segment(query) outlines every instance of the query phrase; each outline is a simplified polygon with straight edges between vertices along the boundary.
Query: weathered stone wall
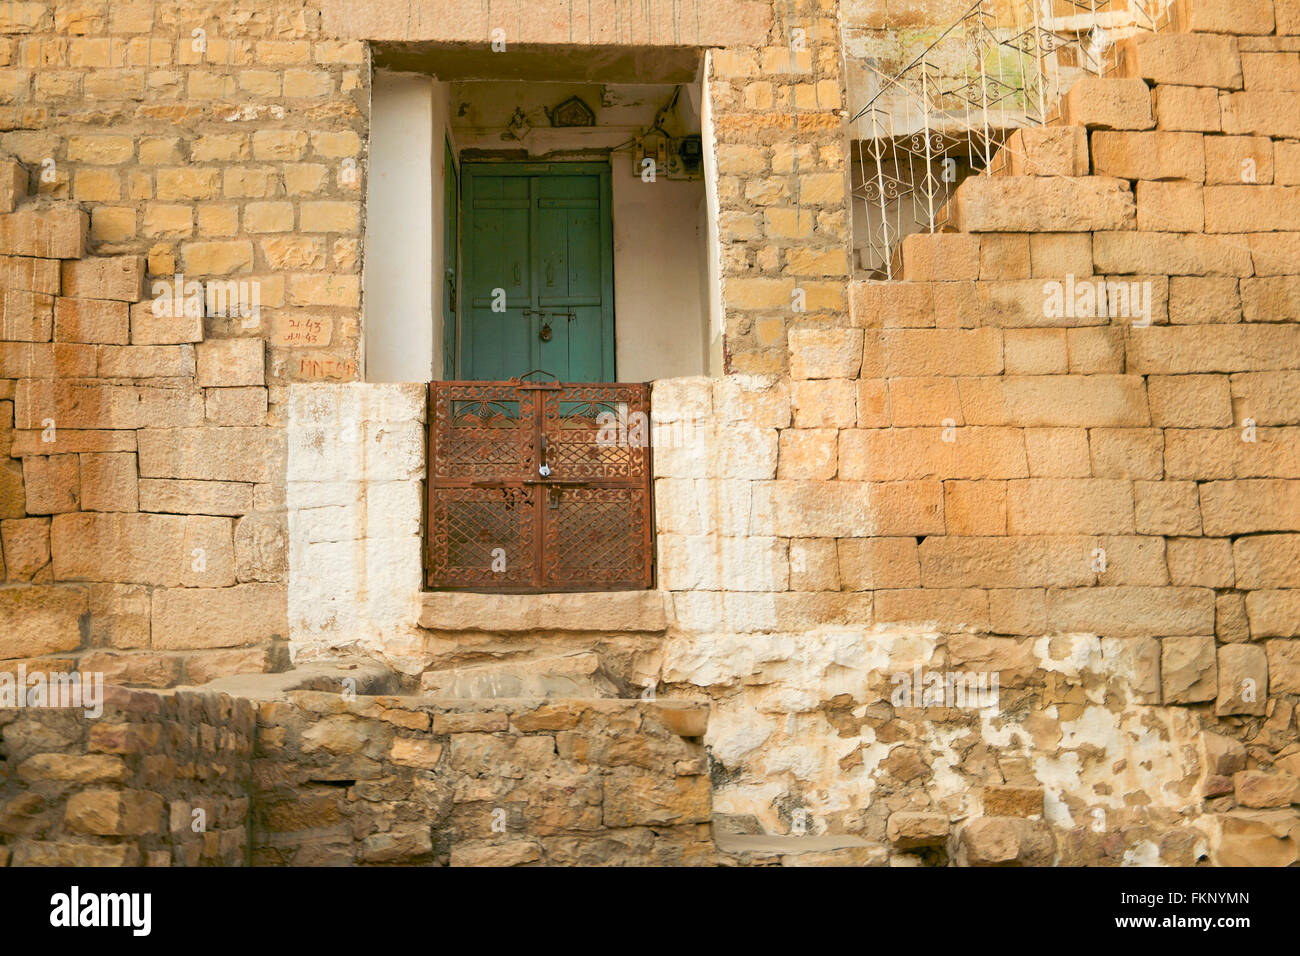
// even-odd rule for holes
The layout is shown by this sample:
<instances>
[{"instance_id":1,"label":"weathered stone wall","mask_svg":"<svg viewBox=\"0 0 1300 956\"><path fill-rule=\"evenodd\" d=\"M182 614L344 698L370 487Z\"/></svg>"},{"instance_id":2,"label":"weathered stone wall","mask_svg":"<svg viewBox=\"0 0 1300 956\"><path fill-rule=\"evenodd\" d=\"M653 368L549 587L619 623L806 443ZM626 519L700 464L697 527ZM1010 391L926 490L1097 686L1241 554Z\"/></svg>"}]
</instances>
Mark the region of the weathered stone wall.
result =
<instances>
[{"instance_id":1,"label":"weathered stone wall","mask_svg":"<svg viewBox=\"0 0 1300 956\"><path fill-rule=\"evenodd\" d=\"M169 696L108 686L101 715L89 719L82 710L0 708L0 866L157 866L238 865L249 860L250 796L257 711L254 703L222 694L184 691Z\"/></svg>"},{"instance_id":2,"label":"weathered stone wall","mask_svg":"<svg viewBox=\"0 0 1300 956\"><path fill-rule=\"evenodd\" d=\"M706 711L627 700L442 701L392 697L344 699L337 694L302 692L289 703L265 702L260 707L254 795L255 829L254 865L337 865L396 862L452 865L581 864L685 865L712 862L709 777L703 747L694 738L703 733Z\"/></svg>"},{"instance_id":3,"label":"weathered stone wall","mask_svg":"<svg viewBox=\"0 0 1300 956\"><path fill-rule=\"evenodd\" d=\"M0 865L481 865L556 864L691 865L713 862L708 765L699 737L705 729L707 711L689 705L632 701L499 700L480 703L303 691L273 701L185 690L170 694L109 688L103 716L92 720L74 710L0 709Z\"/></svg>"},{"instance_id":4,"label":"weathered stone wall","mask_svg":"<svg viewBox=\"0 0 1300 956\"><path fill-rule=\"evenodd\" d=\"M756 815L767 830L864 833L894 839L893 813L935 813L929 842L957 861L1286 861L1297 859L1297 685L1300 397L1294 153L1300 102L1300 35L1293 5L1201 3L1179 25L1198 31L1134 38L1121 45L1122 78L1085 81L1071 93L1062 127L1014 136L996 175L970 178L956 194L953 233L911 237L902 250L902 281L850 283L850 310L790 318L787 377L658 382L653 401L665 441L655 454L661 586L673 592L678 630L665 647L664 681L675 694L694 692L715 702L709 738L718 811ZM891 697L917 664L926 672L1001 675L998 710L899 707ZM1075 293L1107 279L1149 289L1151 310L1089 308ZM725 257L754 246L743 236L725 235Z\"/></svg>"},{"instance_id":5,"label":"weathered stone wall","mask_svg":"<svg viewBox=\"0 0 1300 956\"><path fill-rule=\"evenodd\" d=\"M358 370L361 208L370 70L366 43L325 35L318 3L255 1L235 3L92 3L16 3L0 14L2 83L0 150L18 162L0 231L5 309L0 335L0 540L7 586L0 590L0 660L79 654L82 666L130 683L157 686L204 681L217 673L282 667L287 625L287 531L284 507L286 386L291 382L354 379ZM152 307L178 277L192 311L159 317ZM51 204L30 207L29 193Z\"/></svg>"},{"instance_id":6,"label":"weathered stone wall","mask_svg":"<svg viewBox=\"0 0 1300 956\"><path fill-rule=\"evenodd\" d=\"M289 635L295 659L304 660L359 648L413 673L421 669L424 645L416 628L423 585L423 524L427 389L425 385L357 385L303 385L290 388L287 431L287 500L289 544Z\"/></svg>"},{"instance_id":7,"label":"weathered stone wall","mask_svg":"<svg viewBox=\"0 0 1300 956\"><path fill-rule=\"evenodd\" d=\"M1294 0L1204 1L1181 12L1178 32L1125 42L1121 79L1085 82L1070 94L1061 128L1013 137L995 176L970 178L955 198L952 233L908 240L896 283L852 283L843 49L836 1L704 4L695 34L611 0L583 30L551 2L517 6L516 35L526 44L714 45L706 88L714 145L727 377L657 383L655 417L679 433L655 448L660 585L673 599L660 688L713 703L707 746L716 808L774 832L860 833L893 845L896 862L1294 862L1299 848L1295 706L1300 693L1299 258L1300 10ZM435 655L414 631L421 407L414 390L295 384L356 379L369 37L416 44L487 36L428 0L394 19L390 4L243 1L232 4L12 4L0 10L9 83L0 84L0 148L21 163L0 175L4 308L0 357L0 463L0 658L8 668L102 670L121 682L161 685L284 666L284 637L316 652L360 645L413 674ZM347 761L401 779L399 804L425 785L391 759L395 743L421 734L357 710L331 749L302 748L311 727L345 715L296 713L258 791L330 814L318 770ZM288 827L255 851L323 860L441 853L411 831L411 807L355 807L360 845L342 840L342 822ZM256 280L260 315L158 320L145 301L152 278ZM893 704L897 676L922 672L998 675L997 709ZM1151 290L1140 315L1050 307L1050 296L1110 278ZM485 785L483 801L546 787L547 769L529 766ZM573 859L571 833L537 833L538 859ZM350 796L390 800L356 774ZM464 755L507 746L467 739Z\"/></svg>"},{"instance_id":8,"label":"weathered stone wall","mask_svg":"<svg viewBox=\"0 0 1300 956\"><path fill-rule=\"evenodd\" d=\"M847 316L846 282L850 275L851 221L849 206L848 140L845 134L843 60L836 0L774 3L772 28L764 44L730 46L711 55L707 91L713 116L719 232L722 239L720 270L725 307L723 367L727 373L763 374L783 372L796 289L800 289L800 324L837 325Z\"/></svg>"}]
</instances>

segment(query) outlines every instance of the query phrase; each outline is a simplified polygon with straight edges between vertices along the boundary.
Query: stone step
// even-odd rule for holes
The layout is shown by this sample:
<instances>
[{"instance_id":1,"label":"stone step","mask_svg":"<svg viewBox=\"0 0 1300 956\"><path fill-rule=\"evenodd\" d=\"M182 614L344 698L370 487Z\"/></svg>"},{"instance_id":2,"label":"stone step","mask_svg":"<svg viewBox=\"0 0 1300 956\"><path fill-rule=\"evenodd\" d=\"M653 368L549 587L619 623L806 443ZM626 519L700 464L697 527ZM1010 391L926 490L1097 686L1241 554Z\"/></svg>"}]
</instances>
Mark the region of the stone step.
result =
<instances>
[{"instance_id":1,"label":"stone step","mask_svg":"<svg viewBox=\"0 0 1300 956\"><path fill-rule=\"evenodd\" d=\"M989 166L989 174L996 176L1054 176L1073 177L1086 176L1090 173L1087 130L1078 124L1045 127L1023 128L1014 130L998 150Z\"/></svg>"},{"instance_id":2,"label":"stone step","mask_svg":"<svg viewBox=\"0 0 1300 956\"><path fill-rule=\"evenodd\" d=\"M1188 33L1169 32L1165 33L1142 33L1123 39L1118 46L1118 73L1120 77L1142 79L1149 85L1166 84L1180 86L1213 87L1230 91L1243 89L1243 75L1237 37L1204 32Z\"/></svg>"},{"instance_id":3,"label":"stone step","mask_svg":"<svg viewBox=\"0 0 1300 956\"><path fill-rule=\"evenodd\" d=\"M976 175L964 180L949 204L948 219L954 231L976 233L994 232L1039 233L1116 231L1136 229L1136 203L1129 181L1097 176L1070 177L1058 176L1000 176Z\"/></svg>"},{"instance_id":4,"label":"stone step","mask_svg":"<svg viewBox=\"0 0 1300 956\"><path fill-rule=\"evenodd\" d=\"M500 662L445 670L427 671L421 677L421 693L426 696L469 699L534 697L543 698L623 698L632 696L617 678L606 669L599 655L593 652L580 652L570 654Z\"/></svg>"},{"instance_id":5,"label":"stone step","mask_svg":"<svg viewBox=\"0 0 1300 956\"><path fill-rule=\"evenodd\" d=\"M330 694L344 694L349 697L398 694L405 692L403 678L383 664L368 657L339 657L332 659L298 664L280 672L231 674L213 679L202 685L203 690L256 699L283 699L293 691L311 691Z\"/></svg>"},{"instance_id":6,"label":"stone step","mask_svg":"<svg viewBox=\"0 0 1300 956\"><path fill-rule=\"evenodd\" d=\"M1154 129L1156 122L1152 107L1151 88L1140 78L1089 77L1081 77L1071 86L1063 100L1061 109L1063 121L1068 125L1084 127L1088 129L1140 131Z\"/></svg>"},{"instance_id":7,"label":"stone step","mask_svg":"<svg viewBox=\"0 0 1300 956\"><path fill-rule=\"evenodd\" d=\"M720 832L715 828L714 837L718 864L727 866L888 866L889 852L886 847L852 835L797 835L741 834L726 831Z\"/></svg>"},{"instance_id":8,"label":"stone step","mask_svg":"<svg viewBox=\"0 0 1300 956\"><path fill-rule=\"evenodd\" d=\"M492 689L494 680L503 688L517 685L511 674L527 675L529 685L549 688L545 693L565 693L565 687L578 696L637 696L657 675L667 620L666 596L660 591L642 591L529 594L485 594L461 592L434 592L423 594L419 623L425 636L426 674L454 675L427 678L431 686L440 687L448 681L470 680L477 689L471 696L500 696L508 691ZM597 684L573 681L571 663L563 663L559 682L544 681L538 686L538 661L564 661L582 654L596 654L602 678Z\"/></svg>"},{"instance_id":9,"label":"stone step","mask_svg":"<svg viewBox=\"0 0 1300 956\"><path fill-rule=\"evenodd\" d=\"M529 632L623 632L662 633L667 627L664 592L650 590L530 594L489 594L462 592L429 592L423 594L419 626L428 631L506 633Z\"/></svg>"},{"instance_id":10,"label":"stone step","mask_svg":"<svg viewBox=\"0 0 1300 956\"><path fill-rule=\"evenodd\" d=\"M1177 0L1170 10L1170 24L1175 32L1220 34L1242 36L1266 35L1274 33L1275 25L1282 28L1285 11L1279 11L1279 17L1275 19L1275 0Z\"/></svg>"}]
</instances>

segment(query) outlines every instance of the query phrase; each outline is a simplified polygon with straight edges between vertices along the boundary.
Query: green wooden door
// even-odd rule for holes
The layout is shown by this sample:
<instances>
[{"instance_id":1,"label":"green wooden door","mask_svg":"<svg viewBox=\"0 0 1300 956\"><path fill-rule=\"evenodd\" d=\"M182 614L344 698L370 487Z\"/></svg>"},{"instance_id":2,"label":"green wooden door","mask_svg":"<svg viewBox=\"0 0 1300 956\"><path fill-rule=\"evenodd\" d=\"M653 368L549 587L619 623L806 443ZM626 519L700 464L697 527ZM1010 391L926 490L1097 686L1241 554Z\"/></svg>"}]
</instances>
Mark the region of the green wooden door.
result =
<instances>
[{"instance_id":1,"label":"green wooden door","mask_svg":"<svg viewBox=\"0 0 1300 956\"><path fill-rule=\"evenodd\" d=\"M462 165L465 274L460 376L464 379L505 380L538 368L569 382L614 381L612 225L610 215L609 165L593 163L466 163Z\"/></svg>"}]
</instances>

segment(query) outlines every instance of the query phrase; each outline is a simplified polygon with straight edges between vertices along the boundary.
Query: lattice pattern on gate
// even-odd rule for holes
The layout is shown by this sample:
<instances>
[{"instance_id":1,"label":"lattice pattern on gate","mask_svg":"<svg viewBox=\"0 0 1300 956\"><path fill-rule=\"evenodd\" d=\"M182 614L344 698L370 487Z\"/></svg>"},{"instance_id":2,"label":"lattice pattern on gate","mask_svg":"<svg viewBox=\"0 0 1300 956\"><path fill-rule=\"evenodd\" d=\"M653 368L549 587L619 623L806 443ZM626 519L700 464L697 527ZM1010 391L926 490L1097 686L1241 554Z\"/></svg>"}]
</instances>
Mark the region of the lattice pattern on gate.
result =
<instances>
[{"instance_id":1,"label":"lattice pattern on gate","mask_svg":"<svg viewBox=\"0 0 1300 956\"><path fill-rule=\"evenodd\" d=\"M649 434L649 385L634 383L561 383L528 381L526 377L505 382L436 382L431 384L427 581L430 588L489 591L585 591L639 589L653 586L653 523L650 448L641 438Z\"/></svg>"}]
</instances>

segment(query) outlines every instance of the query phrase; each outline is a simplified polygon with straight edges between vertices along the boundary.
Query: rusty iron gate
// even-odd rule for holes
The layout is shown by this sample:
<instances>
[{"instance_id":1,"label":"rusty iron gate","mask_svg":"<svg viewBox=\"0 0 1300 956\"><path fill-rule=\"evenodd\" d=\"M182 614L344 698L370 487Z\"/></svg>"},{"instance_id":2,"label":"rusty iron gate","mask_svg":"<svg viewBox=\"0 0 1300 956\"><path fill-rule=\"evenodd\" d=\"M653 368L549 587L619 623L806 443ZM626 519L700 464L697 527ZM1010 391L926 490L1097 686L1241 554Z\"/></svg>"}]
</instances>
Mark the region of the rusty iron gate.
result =
<instances>
[{"instance_id":1,"label":"rusty iron gate","mask_svg":"<svg viewBox=\"0 0 1300 956\"><path fill-rule=\"evenodd\" d=\"M649 384L536 382L525 376L507 381L435 382L431 384L427 583L431 589L518 592L628 590L653 587L653 526L649 440Z\"/></svg>"}]
</instances>

